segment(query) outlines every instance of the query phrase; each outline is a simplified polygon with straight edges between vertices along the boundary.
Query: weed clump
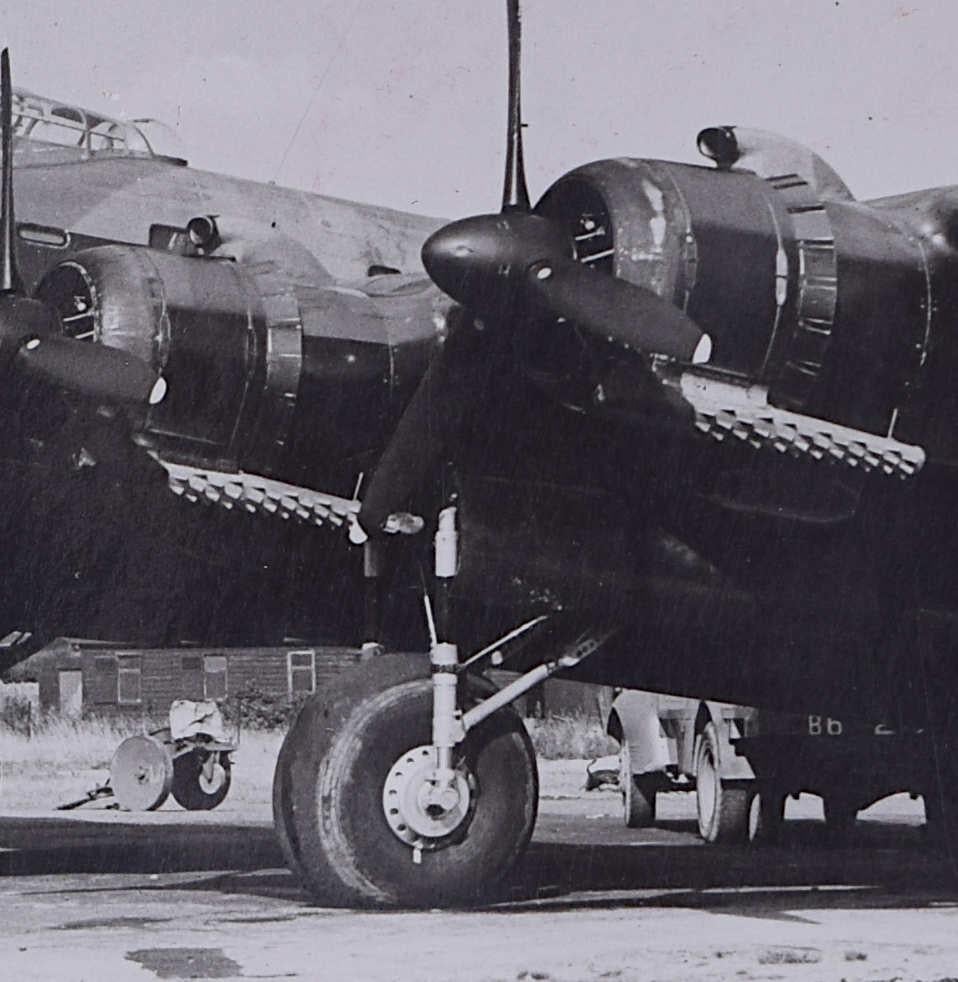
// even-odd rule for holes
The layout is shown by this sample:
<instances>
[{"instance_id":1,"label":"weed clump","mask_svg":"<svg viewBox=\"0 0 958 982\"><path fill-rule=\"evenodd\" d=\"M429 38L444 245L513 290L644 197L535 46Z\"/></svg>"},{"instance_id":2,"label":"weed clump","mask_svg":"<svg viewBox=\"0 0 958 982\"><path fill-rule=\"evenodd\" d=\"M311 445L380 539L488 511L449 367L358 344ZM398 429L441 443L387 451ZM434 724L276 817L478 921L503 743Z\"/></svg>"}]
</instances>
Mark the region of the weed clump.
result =
<instances>
[{"instance_id":1,"label":"weed clump","mask_svg":"<svg viewBox=\"0 0 958 982\"><path fill-rule=\"evenodd\" d=\"M549 716L524 720L539 758L549 760L576 759L589 759L617 753L618 745L605 731L601 721L595 716L582 714L566 716Z\"/></svg>"}]
</instances>

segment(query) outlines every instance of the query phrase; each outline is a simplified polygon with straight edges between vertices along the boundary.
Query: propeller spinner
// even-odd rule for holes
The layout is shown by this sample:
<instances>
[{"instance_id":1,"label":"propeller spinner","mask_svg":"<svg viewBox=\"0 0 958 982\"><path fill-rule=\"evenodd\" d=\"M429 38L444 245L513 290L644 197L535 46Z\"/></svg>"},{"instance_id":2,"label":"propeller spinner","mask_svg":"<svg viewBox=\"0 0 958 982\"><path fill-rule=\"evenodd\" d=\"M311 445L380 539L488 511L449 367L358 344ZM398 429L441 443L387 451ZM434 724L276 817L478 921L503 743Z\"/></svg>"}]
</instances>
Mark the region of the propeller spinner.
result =
<instances>
[{"instance_id":1,"label":"propeller spinner","mask_svg":"<svg viewBox=\"0 0 958 982\"><path fill-rule=\"evenodd\" d=\"M522 313L544 314L574 322L581 330L630 348L683 361L704 360L709 342L692 319L652 291L613 277L596 275L575 260L573 242L567 232L551 220L531 212L523 165L520 81L521 20L518 0L508 0L509 56L509 103L506 170L501 214L470 217L439 229L424 245L422 256L425 268L436 284L454 299L483 316L508 314L514 323Z\"/></svg>"}]
</instances>

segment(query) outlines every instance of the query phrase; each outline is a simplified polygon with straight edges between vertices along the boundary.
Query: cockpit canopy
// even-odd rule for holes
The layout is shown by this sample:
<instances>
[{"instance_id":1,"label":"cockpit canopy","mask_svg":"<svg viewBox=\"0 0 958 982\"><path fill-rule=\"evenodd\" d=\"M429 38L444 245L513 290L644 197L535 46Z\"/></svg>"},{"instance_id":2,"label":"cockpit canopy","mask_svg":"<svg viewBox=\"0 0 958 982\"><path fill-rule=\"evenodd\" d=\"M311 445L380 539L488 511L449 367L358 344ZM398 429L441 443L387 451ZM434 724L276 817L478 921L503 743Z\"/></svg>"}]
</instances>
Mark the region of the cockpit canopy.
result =
<instances>
[{"instance_id":1,"label":"cockpit canopy","mask_svg":"<svg viewBox=\"0 0 958 982\"><path fill-rule=\"evenodd\" d=\"M63 103L20 89L13 89L13 136L50 148L70 148L81 151L83 155L103 154L166 158L185 162L179 140L168 126L153 119L120 120L73 105Z\"/></svg>"}]
</instances>

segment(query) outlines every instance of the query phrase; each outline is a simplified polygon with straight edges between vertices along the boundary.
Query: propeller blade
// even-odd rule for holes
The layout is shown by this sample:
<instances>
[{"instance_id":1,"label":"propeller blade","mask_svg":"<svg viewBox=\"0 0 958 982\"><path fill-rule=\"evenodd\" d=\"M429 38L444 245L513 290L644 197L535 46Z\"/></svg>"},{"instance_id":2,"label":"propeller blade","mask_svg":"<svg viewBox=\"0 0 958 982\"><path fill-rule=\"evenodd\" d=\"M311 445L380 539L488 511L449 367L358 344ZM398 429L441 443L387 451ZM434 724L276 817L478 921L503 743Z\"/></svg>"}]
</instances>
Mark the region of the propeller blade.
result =
<instances>
[{"instance_id":1,"label":"propeller blade","mask_svg":"<svg viewBox=\"0 0 958 982\"><path fill-rule=\"evenodd\" d=\"M470 325L462 324L452 330L431 362L403 413L366 489L358 516L359 523L367 534L374 535L382 531L389 516L405 508L410 497L423 483L452 441L466 409L477 401L486 383L486 370L490 363L483 350L481 334ZM458 317L466 317L465 310L455 312Z\"/></svg>"},{"instance_id":2,"label":"propeller blade","mask_svg":"<svg viewBox=\"0 0 958 982\"><path fill-rule=\"evenodd\" d=\"M524 169L520 96L521 20L519 0L507 0L509 59L507 144L501 215L484 216L447 226L425 243L422 252L427 271L437 285L474 312L497 322L508 310L512 300L509 284L510 259L498 249L522 246L511 258L527 263L530 246L536 257L561 255L569 246L556 237L552 224L532 215ZM493 363L487 342L472 322L451 329L410 400L368 484L357 519L369 536L382 531L389 516L401 510L433 469L452 440L465 412L480 397ZM472 318L462 307L451 314L450 321Z\"/></svg>"},{"instance_id":3,"label":"propeller blade","mask_svg":"<svg viewBox=\"0 0 958 982\"><path fill-rule=\"evenodd\" d=\"M650 354L662 355L686 362L707 360L712 344L694 321L671 303L652 291L621 279L596 272L571 259L562 258L534 263L526 273L526 293L541 309L576 324L579 328L605 340Z\"/></svg>"},{"instance_id":4,"label":"propeller blade","mask_svg":"<svg viewBox=\"0 0 958 982\"><path fill-rule=\"evenodd\" d=\"M119 349L60 336L29 339L18 351L15 360L19 368L25 372L83 397L113 403L147 404L152 405L161 401L166 391L166 383L141 359Z\"/></svg>"},{"instance_id":5,"label":"propeller blade","mask_svg":"<svg viewBox=\"0 0 958 982\"><path fill-rule=\"evenodd\" d=\"M530 204L524 169L522 138L521 95L521 15L518 0L507 0L507 10L509 45L508 121L507 126L507 151L501 212L517 210L529 212Z\"/></svg>"},{"instance_id":6,"label":"propeller blade","mask_svg":"<svg viewBox=\"0 0 958 982\"><path fill-rule=\"evenodd\" d=\"M16 263L15 248L15 226L13 196L12 98L11 76L8 49L4 48L0 55L0 174L0 260L0 293L23 293L23 286Z\"/></svg>"},{"instance_id":7,"label":"propeller blade","mask_svg":"<svg viewBox=\"0 0 958 982\"><path fill-rule=\"evenodd\" d=\"M575 260L571 236L552 220L531 211L523 166L520 96L521 25L518 0L507 0L509 31L509 103L506 166L501 213L476 216L446 225L430 236L422 248L422 262L433 283L465 308L459 315L482 318L483 330L465 326L451 333L431 364L406 408L370 480L357 519L367 535L381 533L389 516L403 509L453 441L468 410L478 403L503 350L498 342L511 339L507 328L521 329L521 318L537 311L572 322L586 332L639 351L682 360L705 360L710 341L689 317L654 292L586 268Z\"/></svg>"}]
</instances>

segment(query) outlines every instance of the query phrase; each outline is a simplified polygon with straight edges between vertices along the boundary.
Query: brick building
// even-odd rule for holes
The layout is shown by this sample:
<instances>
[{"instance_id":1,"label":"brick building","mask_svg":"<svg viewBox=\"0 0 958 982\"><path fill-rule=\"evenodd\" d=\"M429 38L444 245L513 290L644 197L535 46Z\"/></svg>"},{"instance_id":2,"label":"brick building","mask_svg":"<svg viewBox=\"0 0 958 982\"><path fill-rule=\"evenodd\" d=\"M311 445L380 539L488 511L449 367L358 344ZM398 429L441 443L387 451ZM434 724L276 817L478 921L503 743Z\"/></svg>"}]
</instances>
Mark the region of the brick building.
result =
<instances>
[{"instance_id":1,"label":"brick building","mask_svg":"<svg viewBox=\"0 0 958 982\"><path fill-rule=\"evenodd\" d=\"M355 648L308 645L288 645L280 647L189 647L144 649L61 637L8 672L10 680L37 680L41 709L57 711L66 716L117 715L165 716L173 699L200 699L229 700L252 693L281 701L311 694L360 657ZM524 716L583 716L605 721L612 699L612 688L552 678L516 702L516 709ZM517 674L494 669L488 674L499 688L511 682Z\"/></svg>"},{"instance_id":2,"label":"brick building","mask_svg":"<svg viewBox=\"0 0 958 982\"><path fill-rule=\"evenodd\" d=\"M136 714L165 716L172 701L178 698L228 700L252 693L282 700L309 694L360 657L354 648L299 645L276 647L143 649L60 638L22 663L15 672L18 678L37 678L41 709L58 710L67 716Z\"/></svg>"}]
</instances>

